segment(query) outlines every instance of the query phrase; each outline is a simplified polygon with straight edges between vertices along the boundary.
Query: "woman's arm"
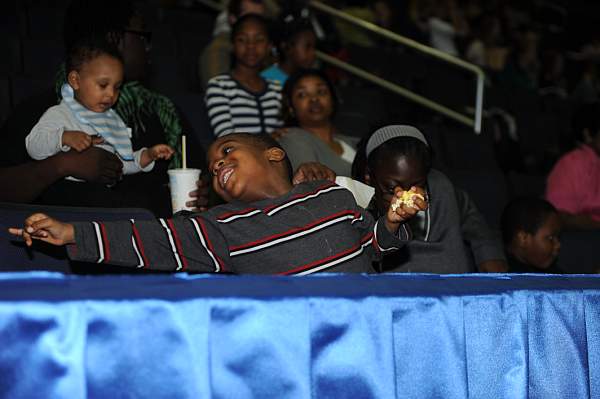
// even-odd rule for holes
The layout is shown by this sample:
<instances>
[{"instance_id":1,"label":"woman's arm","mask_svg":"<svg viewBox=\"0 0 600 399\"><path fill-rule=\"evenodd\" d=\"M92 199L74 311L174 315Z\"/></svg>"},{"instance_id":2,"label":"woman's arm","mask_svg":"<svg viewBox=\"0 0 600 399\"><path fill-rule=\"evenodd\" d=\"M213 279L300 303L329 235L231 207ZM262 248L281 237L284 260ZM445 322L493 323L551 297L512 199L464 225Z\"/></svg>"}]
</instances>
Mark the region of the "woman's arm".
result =
<instances>
[{"instance_id":1,"label":"woman's arm","mask_svg":"<svg viewBox=\"0 0 600 399\"><path fill-rule=\"evenodd\" d=\"M67 176L73 176L89 181L98 181L105 184L113 184L120 178L122 170L122 164L116 156L104 150L93 147L80 153L73 151L58 154L40 161L34 161L11 167L0 168L0 186L4 188L0 192L0 201L13 202L32 202L47 188L58 180Z\"/></svg>"}]
</instances>

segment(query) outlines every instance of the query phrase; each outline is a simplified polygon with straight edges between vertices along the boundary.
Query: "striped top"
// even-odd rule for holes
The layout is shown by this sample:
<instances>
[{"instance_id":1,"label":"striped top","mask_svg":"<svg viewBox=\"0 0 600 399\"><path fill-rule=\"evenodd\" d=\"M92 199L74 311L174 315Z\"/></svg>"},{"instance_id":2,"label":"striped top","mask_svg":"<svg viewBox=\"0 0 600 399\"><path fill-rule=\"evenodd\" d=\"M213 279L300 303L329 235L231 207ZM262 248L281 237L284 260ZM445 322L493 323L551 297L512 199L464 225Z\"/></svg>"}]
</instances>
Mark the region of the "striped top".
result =
<instances>
[{"instance_id":1,"label":"striped top","mask_svg":"<svg viewBox=\"0 0 600 399\"><path fill-rule=\"evenodd\" d=\"M209 80L205 96L205 101L213 133L217 137L232 133L270 133L277 128L283 125L280 114L281 108L281 86L275 82L266 80L267 84L265 90L260 93L254 93L247 90L229 74L221 74Z\"/></svg>"},{"instance_id":2,"label":"striped top","mask_svg":"<svg viewBox=\"0 0 600 399\"><path fill-rule=\"evenodd\" d=\"M308 274L318 272L372 272L372 260L379 259L382 253L398 249L410 238L409 229L403 225L400 230L399 238L389 233L382 218L376 222L369 213L357 206L351 193L346 189L331 182L318 181L297 185L289 193L275 199L268 199L252 203L234 202L213 208L207 212L151 221L95 222L74 222L76 244L67 246L69 255L74 260L114 264L123 266L178 271L247 273L258 274Z\"/></svg>"}]
</instances>

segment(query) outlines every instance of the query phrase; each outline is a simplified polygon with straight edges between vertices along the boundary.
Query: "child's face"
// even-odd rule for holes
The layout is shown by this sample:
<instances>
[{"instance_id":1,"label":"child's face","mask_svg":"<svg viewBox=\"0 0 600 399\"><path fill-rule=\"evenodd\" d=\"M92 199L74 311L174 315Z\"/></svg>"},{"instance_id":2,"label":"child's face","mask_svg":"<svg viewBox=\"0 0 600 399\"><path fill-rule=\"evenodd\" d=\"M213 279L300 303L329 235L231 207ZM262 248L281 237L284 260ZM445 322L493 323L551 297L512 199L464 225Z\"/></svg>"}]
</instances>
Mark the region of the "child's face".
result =
<instances>
[{"instance_id":1,"label":"child's face","mask_svg":"<svg viewBox=\"0 0 600 399\"><path fill-rule=\"evenodd\" d=\"M117 59L108 55L101 55L84 64L79 71L71 71L68 76L68 81L75 93L75 97L83 106L92 111L97 112L105 112L114 105L118 98L121 84L123 79L123 64Z\"/></svg>"},{"instance_id":2,"label":"child's face","mask_svg":"<svg viewBox=\"0 0 600 399\"><path fill-rule=\"evenodd\" d=\"M262 149L247 139L237 137L233 135L220 138L211 145L208 152L208 164L213 176L212 182L214 190L227 202L235 199L245 202L251 202L271 197L268 187L273 176L273 167L270 161L283 159L285 153L277 148Z\"/></svg>"},{"instance_id":3,"label":"child's face","mask_svg":"<svg viewBox=\"0 0 600 399\"><path fill-rule=\"evenodd\" d=\"M530 265L541 269L545 269L551 266L557 257L560 249L560 241L559 237L561 230L561 223L558 215L555 212L548 217L544 223L535 234L524 233L522 245L522 256L524 261Z\"/></svg>"},{"instance_id":4,"label":"child's face","mask_svg":"<svg viewBox=\"0 0 600 399\"><path fill-rule=\"evenodd\" d=\"M236 63L252 69L261 69L271 47L268 35L263 25L253 20L249 20L242 26L236 35L233 40L233 50L236 61Z\"/></svg>"},{"instance_id":5,"label":"child's face","mask_svg":"<svg viewBox=\"0 0 600 399\"><path fill-rule=\"evenodd\" d=\"M404 190L408 190L413 186L419 187L426 191L427 175L427 171L420 161L412 157L401 155L389 159L385 162L378 164L375 170L370 173L371 182L375 189L375 196L377 207L379 211L385 213L389 207L394 193L394 188L399 186Z\"/></svg>"},{"instance_id":6,"label":"child's face","mask_svg":"<svg viewBox=\"0 0 600 399\"><path fill-rule=\"evenodd\" d=\"M310 31L305 31L300 33L296 36L294 41L290 44L286 54L291 64L298 68L309 68L314 64L315 60L316 37L314 33Z\"/></svg>"},{"instance_id":7,"label":"child's face","mask_svg":"<svg viewBox=\"0 0 600 399\"><path fill-rule=\"evenodd\" d=\"M322 79L316 76L308 76L299 80L294 87L291 94L291 105L296 118L301 126L309 126L318 124L331 118L333 111L333 98L328 86Z\"/></svg>"}]
</instances>

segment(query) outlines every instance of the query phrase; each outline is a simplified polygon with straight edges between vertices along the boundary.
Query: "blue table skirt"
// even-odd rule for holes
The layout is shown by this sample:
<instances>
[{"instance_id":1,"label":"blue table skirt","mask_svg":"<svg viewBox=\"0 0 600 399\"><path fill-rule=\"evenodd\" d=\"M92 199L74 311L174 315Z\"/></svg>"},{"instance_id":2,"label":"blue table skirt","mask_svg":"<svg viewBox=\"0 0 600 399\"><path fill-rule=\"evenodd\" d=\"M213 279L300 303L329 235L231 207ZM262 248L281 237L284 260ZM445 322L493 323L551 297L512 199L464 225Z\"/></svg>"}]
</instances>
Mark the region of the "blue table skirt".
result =
<instances>
[{"instance_id":1,"label":"blue table skirt","mask_svg":"<svg viewBox=\"0 0 600 399\"><path fill-rule=\"evenodd\" d=\"M360 398L600 398L600 278L593 276L474 275L447 276L427 275L321 275L302 278L170 275L81 277L39 272L0 274L0 398Z\"/></svg>"}]
</instances>

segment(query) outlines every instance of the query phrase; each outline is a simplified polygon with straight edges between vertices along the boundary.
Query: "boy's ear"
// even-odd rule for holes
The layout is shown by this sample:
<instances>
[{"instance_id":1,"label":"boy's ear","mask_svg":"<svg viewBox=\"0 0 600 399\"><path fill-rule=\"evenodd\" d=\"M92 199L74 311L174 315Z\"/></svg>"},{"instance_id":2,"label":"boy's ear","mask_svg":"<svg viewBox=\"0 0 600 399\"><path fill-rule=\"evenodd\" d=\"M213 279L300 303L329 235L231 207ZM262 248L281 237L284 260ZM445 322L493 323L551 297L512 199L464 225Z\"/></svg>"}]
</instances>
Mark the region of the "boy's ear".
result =
<instances>
[{"instance_id":1,"label":"boy's ear","mask_svg":"<svg viewBox=\"0 0 600 399\"><path fill-rule=\"evenodd\" d=\"M372 181L370 172L368 168L365 168L363 179L364 178L365 185L366 184L372 186Z\"/></svg>"},{"instance_id":2,"label":"boy's ear","mask_svg":"<svg viewBox=\"0 0 600 399\"><path fill-rule=\"evenodd\" d=\"M73 89L74 90L78 90L80 85L80 77L78 73L78 72L73 70L68 73L67 77L67 81L69 84Z\"/></svg>"},{"instance_id":3,"label":"boy's ear","mask_svg":"<svg viewBox=\"0 0 600 399\"><path fill-rule=\"evenodd\" d=\"M272 148L267 149L267 158L269 161L273 161L277 162L281 161L285 159L286 155L285 151L279 148L275 147L270 147Z\"/></svg>"},{"instance_id":4,"label":"boy's ear","mask_svg":"<svg viewBox=\"0 0 600 399\"><path fill-rule=\"evenodd\" d=\"M517 243L517 244L521 246L525 244L527 242L530 235L526 232L522 230L519 230L516 235Z\"/></svg>"}]
</instances>

